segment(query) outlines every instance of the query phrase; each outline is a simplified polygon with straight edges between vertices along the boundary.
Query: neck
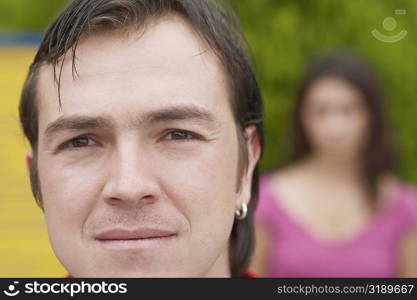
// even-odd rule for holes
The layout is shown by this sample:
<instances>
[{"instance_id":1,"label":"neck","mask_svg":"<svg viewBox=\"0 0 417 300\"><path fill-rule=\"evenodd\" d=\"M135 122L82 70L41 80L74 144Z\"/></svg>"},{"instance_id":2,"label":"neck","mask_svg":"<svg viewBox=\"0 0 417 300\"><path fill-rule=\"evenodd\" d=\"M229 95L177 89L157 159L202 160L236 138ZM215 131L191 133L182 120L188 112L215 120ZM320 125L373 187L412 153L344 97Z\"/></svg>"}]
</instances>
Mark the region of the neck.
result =
<instances>
[{"instance_id":1,"label":"neck","mask_svg":"<svg viewBox=\"0 0 417 300\"><path fill-rule=\"evenodd\" d=\"M203 277L210 278L212 278L231 277L230 267L229 260L229 254L227 248L226 251L221 254L211 268Z\"/></svg>"},{"instance_id":2,"label":"neck","mask_svg":"<svg viewBox=\"0 0 417 300\"><path fill-rule=\"evenodd\" d=\"M361 162L359 158L354 156L332 154L312 153L306 160L308 164L312 166L317 170L318 170L322 173L331 175L333 177L351 177L360 178L362 174Z\"/></svg>"}]
</instances>

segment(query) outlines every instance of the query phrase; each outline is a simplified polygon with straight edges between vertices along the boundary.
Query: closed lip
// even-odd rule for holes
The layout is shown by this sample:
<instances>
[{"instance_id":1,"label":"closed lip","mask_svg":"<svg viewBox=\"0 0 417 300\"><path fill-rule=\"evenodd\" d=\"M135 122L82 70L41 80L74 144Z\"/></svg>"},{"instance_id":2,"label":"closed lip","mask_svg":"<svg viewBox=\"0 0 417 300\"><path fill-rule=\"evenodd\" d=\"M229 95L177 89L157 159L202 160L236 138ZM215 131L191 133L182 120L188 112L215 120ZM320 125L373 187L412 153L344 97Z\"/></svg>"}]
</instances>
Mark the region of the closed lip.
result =
<instances>
[{"instance_id":1,"label":"closed lip","mask_svg":"<svg viewBox=\"0 0 417 300\"><path fill-rule=\"evenodd\" d=\"M177 234L174 231L158 229L148 228L142 228L140 229L133 230L119 229L115 229L107 230L97 235L94 239L101 241L107 241L114 240L112 241L123 240L130 240L147 239L158 238L171 237Z\"/></svg>"}]
</instances>

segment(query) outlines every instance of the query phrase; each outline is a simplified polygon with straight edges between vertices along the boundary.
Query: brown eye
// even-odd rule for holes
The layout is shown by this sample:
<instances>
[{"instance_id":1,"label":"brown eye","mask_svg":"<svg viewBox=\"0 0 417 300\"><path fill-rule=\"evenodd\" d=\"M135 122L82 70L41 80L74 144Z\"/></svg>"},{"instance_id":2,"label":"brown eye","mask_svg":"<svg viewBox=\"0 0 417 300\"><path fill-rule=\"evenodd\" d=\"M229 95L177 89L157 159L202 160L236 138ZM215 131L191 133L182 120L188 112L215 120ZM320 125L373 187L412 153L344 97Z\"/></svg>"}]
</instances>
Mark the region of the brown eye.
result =
<instances>
[{"instance_id":1,"label":"brown eye","mask_svg":"<svg viewBox=\"0 0 417 300\"><path fill-rule=\"evenodd\" d=\"M91 139L88 137L78 137L73 139L69 142L69 146L72 147L78 148L79 147L85 147L90 145Z\"/></svg>"}]
</instances>

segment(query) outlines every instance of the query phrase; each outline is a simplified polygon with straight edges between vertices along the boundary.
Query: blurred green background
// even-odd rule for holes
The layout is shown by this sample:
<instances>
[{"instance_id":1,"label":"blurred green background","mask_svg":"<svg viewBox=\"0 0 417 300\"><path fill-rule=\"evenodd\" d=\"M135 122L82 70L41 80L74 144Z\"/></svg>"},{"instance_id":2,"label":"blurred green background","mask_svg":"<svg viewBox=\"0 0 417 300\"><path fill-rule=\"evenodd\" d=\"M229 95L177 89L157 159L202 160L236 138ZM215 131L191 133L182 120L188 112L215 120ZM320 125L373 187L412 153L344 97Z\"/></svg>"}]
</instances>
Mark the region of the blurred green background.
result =
<instances>
[{"instance_id":1,"label":"blurred green background","mask_svg":"<svg viewBox=\"0 0 417 300\"><path fill-rule=\"evenodd\" d=\"M289 150L289 125L297 87L307 64L313 55L346 49L353 49L366 57L377 71L386 96L387 108L391 124L395 133L400 160L400 175L417 184L417 101L416 97L417 67L417 1L409 0L361 0L283 0L277 1L271 0L241 1L235 0L233 4L241 18L242 24L254 56L265 101L267 146L261 168L266 172L287 157ZM401 41L389 43L378 40L370 33L375 29L388 36L394 36L405 29L408 33ZM394 29L386 30L383 23L387 18L393 18L397 23ZM405 10L405 14L395 15L397 9Z\"/></svg>"},{"instance_id":2,"label":"blurred green background","mask_svg":"<svg viewBox=\"0 0 417 300\"><path fill-rule=\"evenodd\" d=\"M231 3L238 13L252 51L265 101L266 115L266 150L260 166L264 172L268 171L286 158L289 152L289 124L297 87L301 76L312 55L331 52L340 49L352 49L364 55L376 69L384 89L390 121L395 134L400 160L400 174L404 179L417 184L417 102L415 98L417 77L417 1L410 0L232 0ZM68 1L64 0L0 0L0 86L2 93L0 100L0 136L9 138L4 143L0 158L0 176L4 177L0 182L0 230L7 238L1 251L0 276L61 276L65 272L55 259L49 246L40 211L35 205L30 193L29 183L26 177L23 156L27 148L19 131L17 108L20 91L28 67L36 49L6 42L1 45L2 37L43 31L57 13ZM408 34L402 39L393 43L384 42L374 37L371 33L374 29L391 38L405 30ZM23 217L33 220L24 226L20 223ZM32 230L28 235L28 225Z\"/></svg>"}]
</instances>

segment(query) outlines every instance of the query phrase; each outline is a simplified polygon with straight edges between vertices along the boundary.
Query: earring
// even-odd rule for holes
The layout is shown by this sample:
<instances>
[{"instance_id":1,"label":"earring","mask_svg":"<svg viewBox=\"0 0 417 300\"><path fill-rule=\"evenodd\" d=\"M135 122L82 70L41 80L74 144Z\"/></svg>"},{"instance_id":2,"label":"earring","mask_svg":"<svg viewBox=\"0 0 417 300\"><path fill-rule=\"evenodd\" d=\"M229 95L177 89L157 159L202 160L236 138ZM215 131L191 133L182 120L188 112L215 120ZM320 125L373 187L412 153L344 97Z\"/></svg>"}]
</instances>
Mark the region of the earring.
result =
<instances>
[{"instance_id":1,"label":"earring","mask_svg":"<svg viewBox=\"0 0 417 300\"><path fill-rule=\"evenodd\" d=\"M238 220L242 220L246 218L248 209L247 210L247 205L244 203L242 203L241 208L240 210L236 210L235 213L236 219Z\"/></svg>"}]
</instances>

